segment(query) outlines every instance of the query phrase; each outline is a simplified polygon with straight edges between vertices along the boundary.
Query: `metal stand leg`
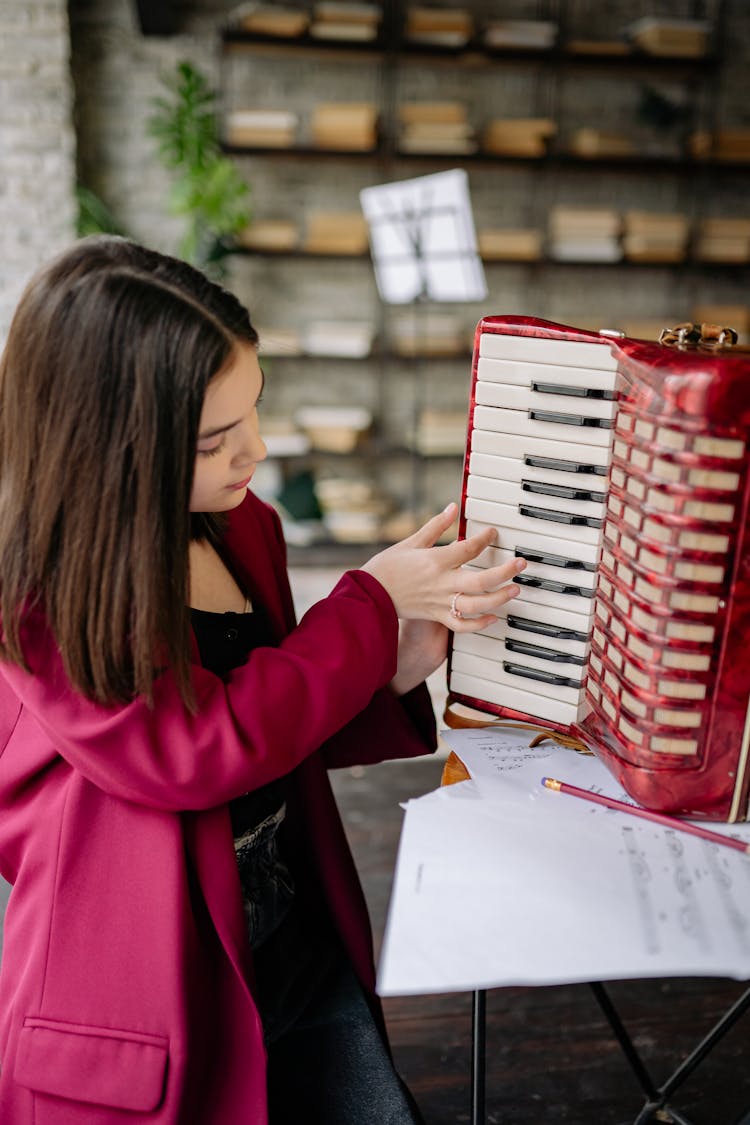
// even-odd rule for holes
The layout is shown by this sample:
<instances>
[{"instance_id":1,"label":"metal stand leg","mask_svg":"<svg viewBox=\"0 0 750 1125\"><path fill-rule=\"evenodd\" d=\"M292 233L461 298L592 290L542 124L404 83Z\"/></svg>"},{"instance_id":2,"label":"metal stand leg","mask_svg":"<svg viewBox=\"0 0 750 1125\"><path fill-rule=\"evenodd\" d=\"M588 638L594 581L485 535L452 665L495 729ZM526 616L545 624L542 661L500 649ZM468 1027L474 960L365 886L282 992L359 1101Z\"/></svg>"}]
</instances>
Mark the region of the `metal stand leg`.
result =
<instances>
[{"instance_id":1,"label":"metal stand leg","mask_svg":"<svg viewBox=\"0 0 750 1125\"><path fill-rule=\"evenodd\" d=\"M471 1071L471 1125L485 1125L485 1085L486 1011L486 990L473 991L472 998L472 1048Z\"/></svg>"},{"instance_id":2,"label":"metal stand leg","mask_svg":"<svg viewBox=\"0 0 750 1125\"><path fill-rule=\"evenodd\" d=\"M590 986L648 1100L632 1125L647 1125L651 1122L667 1122L673 1125L691 1125L688 1119L668 1104L669 1097L697 1067L750 1006L750 988L733 1004L697 1046L683 1061L664 1084L657 1088L648 1072L603 985L593 981Z\"/></svg>"}]
</instances>

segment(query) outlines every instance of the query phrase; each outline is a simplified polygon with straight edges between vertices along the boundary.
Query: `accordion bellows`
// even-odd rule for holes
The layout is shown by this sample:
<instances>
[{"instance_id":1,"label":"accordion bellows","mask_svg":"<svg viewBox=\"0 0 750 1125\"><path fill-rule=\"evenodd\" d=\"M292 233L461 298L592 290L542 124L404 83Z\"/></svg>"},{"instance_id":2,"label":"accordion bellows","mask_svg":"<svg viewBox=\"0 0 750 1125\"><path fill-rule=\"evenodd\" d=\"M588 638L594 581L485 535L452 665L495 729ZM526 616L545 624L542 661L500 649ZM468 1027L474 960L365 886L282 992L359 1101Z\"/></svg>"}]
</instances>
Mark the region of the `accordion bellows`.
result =
<instances>
[{"instance_id":1,"label":"accordion bellows","mask_svg":"<svg viewBox=\"0 0 750 1125\"><path fill-rule=\"evenodd\" d=\"M517 579L522 594L503 608L497 624L479 634L456 634L452 640L447 682L451 698L499 717L525 721L574 735L595 752L637 801L649 808L710 819L748 819L750 716L750 549L747 519L749 492L747 449L750 426L750 354L743 349L674 347L569 328L525 317L487 317L478 324L475 341L461 511L461 536L495 526L498 540L474 564L484 568L520 555L530 564Z\"/></svg>"}]
</instances>

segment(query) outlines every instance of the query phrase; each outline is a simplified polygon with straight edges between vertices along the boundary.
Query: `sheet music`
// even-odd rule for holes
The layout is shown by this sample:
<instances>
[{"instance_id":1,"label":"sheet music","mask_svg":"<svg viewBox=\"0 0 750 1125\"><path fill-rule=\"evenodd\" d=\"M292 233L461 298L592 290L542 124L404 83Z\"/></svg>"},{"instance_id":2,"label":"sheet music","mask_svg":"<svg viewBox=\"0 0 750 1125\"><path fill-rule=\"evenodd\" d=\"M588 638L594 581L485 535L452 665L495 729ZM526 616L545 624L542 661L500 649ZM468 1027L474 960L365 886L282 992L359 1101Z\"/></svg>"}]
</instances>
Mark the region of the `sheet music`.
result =
<instances>
[{"instance_id":1,"label":"sheet music","mask_svg":"<svg viewBox=\"0 0 750 1125\"><path fill-rule=\"evenodd\" d=\"M600 762L550 744L529 752L527 734L483 731L443 732L449 743L459 740L464 761L471 745L484 776L440 789L407 804L378 978L380 995L458 991L490 987L684 975L750 978L750 858L736 851L541 787L543 775L623 796ZM750 841L750 826L710 826Z\"/></svg>"},{"instance_id":2,"label":"sheet music","mask_svg":"<svg viewBox=\"0 0 750 1125\"><path fill-rule=\"evenodd\" d=\"M396 182L366 187L360 193L361 204L370 229L371 250L379 293L385 302L393 304L407 303L422 297L438 302L459 302L483 300L487 294L483 266L479 255L469 194L467 173L462 168Z\"/></svg>"}]
</instances>

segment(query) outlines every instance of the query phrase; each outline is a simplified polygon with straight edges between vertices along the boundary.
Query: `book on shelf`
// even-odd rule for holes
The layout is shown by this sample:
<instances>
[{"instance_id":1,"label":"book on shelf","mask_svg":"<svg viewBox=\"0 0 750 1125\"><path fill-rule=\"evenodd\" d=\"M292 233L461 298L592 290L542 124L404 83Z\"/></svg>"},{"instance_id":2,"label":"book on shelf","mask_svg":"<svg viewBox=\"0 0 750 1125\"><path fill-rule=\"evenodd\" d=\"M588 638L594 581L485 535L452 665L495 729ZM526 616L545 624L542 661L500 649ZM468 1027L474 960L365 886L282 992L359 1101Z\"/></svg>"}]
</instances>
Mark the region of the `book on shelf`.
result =
<instances>
[{"instance_id":1,"label":"book on shelf","mask_svg":"<svg viewBox=\"0 0 750 1125\"><path fill-rule=\"evenodd\" d=\"M301 333L296 329L283 326L258 327L259 341L259 353L260 357L283 356L296 356L302 354Z\"/></svg>"},{"instance_id":2,"label":"book on shelf","mask_svg":"<svg viewBox=\"0 0 750 1125\"><path fill-rule=\"evenodd\" d=\"M541 230L529 228L488 228L478 231L477 236L480 255L485 260L535 261L541 259L543 239Z\"/></svg>"},{"instance_id":3,"label":"book on shelf","mask_svg":"<svg viewBox=\"0 0 750 1125\"><path fill-rule=\"evenodd\" d=\"M302 333L302 346L305 353L311 355L358 359L364 358L371 354L375 328L374 323L367 321L316 321L308 326Z\"/></svg>"},{"instance_id":4,"label":"book on shelf","mask_svg":"<svg viewBox=\"0 0 750 1125\"><path fill-rule=\"evenodd\" d=\"M688 139L687 146L688 152L694 159L745 162L750 161L750 128L737 127L733 128L720 128L714 131L700 130L692 133Z\"/></svg>"},{"instance_id":5,"label":"book on shelf","mask_svg":"<svg viewBox=\"0 0 750 1125\"><path fill-rule=\"evenodd\" d=\"M414 450L425 456L450 455L462 455L465 451L467 423L468 418L466 409L459 411L453 411L425 408L419 416L414 437Z\"/></svg>"},{"instance_id":6,"label":"book on shelf","mask_svg":"<svg viewBox=\"0 0 750 1125\"><path fill-rule=\"evenodd\" d=\"M393 501L375 482L368 478L353 476L344 477L320 474L314 487L322 511L324 525L331 538L335 541L345 543L363 543L377 541L380 537L383 520L393 511Z\"/></svg>"},{"instance_id":7,"label":"book on shelf","mask_svg":"<svg viewBox=\"0 0 750 1125\"><path fill-rule=\"evenodd\" d=\"M463 8L443 8L418 6L407 8L404 32L406 40L416 45L420 45L458 49L462 48L469 42L474 30L474 22L471 12Z\"/></svg>"},{"instance_id":8,"label":"book on shelf","mask_svg":"<svg viewBox=\"0 0 750 1125\"><path fill-rule=\"evenodd\" d=\"M503 48L540 50L551 49L555 44L558 32L558 25L555 21L515 19L494 19L485 25L482 37L485 46L491 49L503 49Z\"/></svg>"},{"instance_id":9,"label":"book on shelf","mask_svg":"<svg viewBox=\"0 0 750 1125\"><path fill-rule=\"evenodd\" d=\"M622 257L622 248L620 243L621 215L611 208L574 208L560 205L549 209L549 256L558 261L578 261L596 263L618 262Z\"/></svg>"},{"instance_id":10,"label":"book on shelf","mask_svg":"<svg viewBox=\"0 0 750 1125\"><path fill-rule=\"evenodd\" d=\"M484 151L497 155L529 157L542 157L547 153L549 141L556 134L556 124L549 118L495 118L487 121L482 133L482 147Z\"/></svg>"},{"instance_id":11,"label":"book on shelf","mask_svg":"<svg viewBox=\"0 0 750 1125\"><path fill-rule=\"evenodd\" d=\"M576 129L571 133L568 143L568 150L575 155L587 158L628 157L637 155L637 148L632 138L621 132L585 126Z\"/></svg>"},{"instance_id":12,"label":"book on shelf","mask_svg":"<svg viewBox=\"0 0 750 1125\"><path fill-rule=\"evenodd\" d=\"M227 114L225 122L225 139L230 144L239 146L292 147L295 143L299 121L296 113L284 110L246 108L232 111Z\"/></svg>"},{"instance_id":13,"label":"book on shelf","mask_svg":"<svg viewBox=\"0 0 750 1125\"><path fill-rule=\"evenodd\" d=\"M366 220L361 212L311 212L307 219L303 247L305 252L313 254L330 254L346 256L367 254L369 246L369 229Z\"/></svg>"},{"instance_id":14,"label":"book on shelf","mask_svg":"<svg viewBox=\"0 0 750 1125\"><path fill-rule=\"evenodd\" d=\"M307 31L309 23L309 14L306 10L289 5L275 4L247 3L234 13L234 25L241 30L258 35L265 35L282 38L298 38Z\"/></svg>"},{"instance_id":15,"label":"book on shelf","mask_svg":"<svg viewBox=\"0 0 750 1125\"><path fill-rule=\"evenodd\" d=\"M372 41L377 38L382 18L382 8L378 4L339 2L335 0L326 0L314 6L309 31L310 36L317 39L362 42Z\"/></svg>"},{"instance_id":16,"label":"book on shelf","mask_svg":"<svg viewBox=\"0 0 750 1125\"><path fill-rule=\"evenodd\" d=\"M313 107L310 126L313 143L317 147L349 151L368 151L376 148L378 137L378 107L372 102L342 102L340 103L318 103Z\"/></svg>"},{"instance_id":17,"label":"book on shelf","mask_svg":"<svg viewBox=\"0 0 750 1125\"><path fill-rule=\"evenodd\" d=\"M689 220L686 215L679 213L665 213L630 210L623 213L623 229L622 242L625 258L637 262L658 262L671 263L683 261L687 254L690 230Z\"/></svg>"},{"instance_id":18,"label":"book on shelf","mask_svg":"<svg viewBox=\"0 0 750 1125\"><path fill-rule=\"evenodd\" d=\"M303 456L309 452L311 447L309 436L302 431L292 420L282 415L278 416L270 415L264 412L262 422L262 436L270 458L298 457Z\"/></svg>"},{"instance_id":19,"label":"book on shelf","mask_svg":"<svg viewBox=\"0 0 750 1125\"><path fill-rule=\"evenodd\" d=\"M740 264L750 261L750 218L723 217L703 218L696 224L692 249L693 257L700 261L733 264Z\"/></svg>"},{"instance_id":20,"label":"book on shelf","mask_svg":"<svg viewBox=\"0 0 750 1125\"><path fill-rule=\"evenodd\" d=\"M399 135L398 144L400 151L410 153L430 153L473 154L477 149L474 129L468 119L465 104L458 102L404 102L398 107Z\"/></svg>"},{"instance_id":21,"label":"book on shelf","mask_svg":"<svg viewBox=\"0 0 750 1125\"><path fill-rule=\"evenodd\" d=\"M663 57L674 57L695 58L702 57L707 53L710 30L710 23L706 20L645 16L633 22L624 29L624 33L637 49L646 53Z\"/></svg>"},{"instance_id":22,"label":"book on shelf","mask_svg":"<svg viewBox=\"0 0 750 1125\"><path fill-rule=\"evenodd\" d=\"M394 354L405 357L430 356L451 356L463 354L466 349L466 343L464 327L458 317L443 313L435 314L425 313L420 310L416 316L407 314L394 317L391 326L391 346Z\"/></svg>"},{"instance_id":23,"label":"book on shelf","mask_svg":"<svg viewBox=\"0 0 750 1125\"><path fill-rule=\"evenodd\" d=\"M351 406L321 406L301 407L295 414L295 421L300 428L309 438L312 448L316 450L337 453L350 453L357 449L371 429L372 423L372 413L368 408Z\"/></svg>"},{"instance_id":24,"label":"book on shelf","mask_svg":"<svg viewBox=\"0 0 750 1125\"><path fill-rule=\"evenodd\" d=\"M236 234L236 240L239 245L247 249L264 250L280 252L295 250L299 243L299 228L297 223L289 220L263 219L257 219Z\"/></svg>"}]
</instances>

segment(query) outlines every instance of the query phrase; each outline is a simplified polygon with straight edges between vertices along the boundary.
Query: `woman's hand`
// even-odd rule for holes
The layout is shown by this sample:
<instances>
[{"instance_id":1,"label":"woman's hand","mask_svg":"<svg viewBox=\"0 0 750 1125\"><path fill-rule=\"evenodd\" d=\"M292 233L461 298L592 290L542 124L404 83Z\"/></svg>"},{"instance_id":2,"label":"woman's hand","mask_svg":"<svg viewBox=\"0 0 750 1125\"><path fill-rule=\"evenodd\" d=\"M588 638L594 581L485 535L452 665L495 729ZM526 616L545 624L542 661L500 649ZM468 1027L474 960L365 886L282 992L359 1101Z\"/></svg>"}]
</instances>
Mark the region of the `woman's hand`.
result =
<instances>
[{"instance_id":1,"label":"woman's hand","mask_svg":"<svg viewBox=\"0 0 750 1125\"><path fill-rule=\"evenodd\" d=\"M438 622L419 620L401 620L399 630L398 656L397 671L390 685L396 695L406 694L421 683L431 674L439 668L447 656L448 629Z\"/></svg>"},{"instance_id":2,"label":"woman's hand","mask_svg":"<svg viewBox=\"0 0 750 1125\"><path fill-rule=\"evenodd\" d=\"M495 538L494 529L488 529L468 539L441 546L434 545L456 518L457 506L451 503L444 511L430 520L411 536L379 553L360 568L373 575L389 593L399 617L403 619L438 622L456 632L477 632L496 621L496 611L520 593L520 587L508 583L527 566L524 559L514 559L500 566L479 570L464 570L465 565L476 559Z\"/></svg>"}]
</instances>

